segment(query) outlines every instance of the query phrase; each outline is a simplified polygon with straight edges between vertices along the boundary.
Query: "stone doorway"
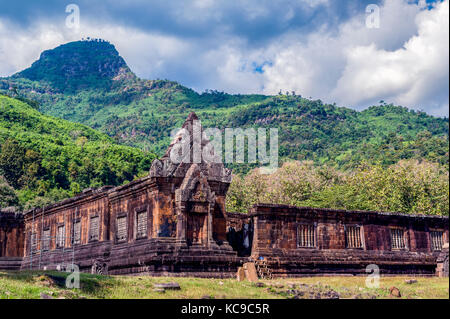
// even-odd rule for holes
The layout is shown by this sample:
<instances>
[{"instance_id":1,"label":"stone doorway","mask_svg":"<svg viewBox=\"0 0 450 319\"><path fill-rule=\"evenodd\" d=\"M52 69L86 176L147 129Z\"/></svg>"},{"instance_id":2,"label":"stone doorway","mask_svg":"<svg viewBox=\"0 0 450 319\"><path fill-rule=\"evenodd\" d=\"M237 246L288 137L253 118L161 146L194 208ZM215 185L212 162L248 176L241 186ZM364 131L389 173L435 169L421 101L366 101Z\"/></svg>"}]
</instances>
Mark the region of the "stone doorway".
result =
<instances>
[{"instance_id":1,"label":"stone doorway","mask_svg":"<svg viewBox=\"0 0 450 319\"><path fill-rule=\"evenodd\" d=\"M188 246L195 245L201 245L206 243L206 226L207 214L194 212L189 212L187 215L187 220L186 239Z\"/></svg>"}]
</instances>

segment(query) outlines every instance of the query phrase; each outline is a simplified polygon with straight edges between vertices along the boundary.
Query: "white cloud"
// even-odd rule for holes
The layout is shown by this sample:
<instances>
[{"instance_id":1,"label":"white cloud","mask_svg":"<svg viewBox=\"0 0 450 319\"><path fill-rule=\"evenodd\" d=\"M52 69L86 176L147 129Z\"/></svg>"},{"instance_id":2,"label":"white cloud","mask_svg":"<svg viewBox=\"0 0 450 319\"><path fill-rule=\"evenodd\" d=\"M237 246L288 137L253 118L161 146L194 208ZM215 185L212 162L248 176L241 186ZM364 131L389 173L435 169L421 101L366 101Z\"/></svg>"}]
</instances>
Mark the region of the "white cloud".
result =
<instances>
[{"instance_id":1,"label":"white cloud","mask_svg":"<svg viewBox=\"0 0 450 319\"><path fill-rule=\"evenodd\" d=\"M25 30L21 29L14 25L5 21L0 20L0 76L7 76L18 71L30 66L39 56L42 50L54 47L63 42L64 42L65 38L58 30L51 26L41 25Z\"/></svg>"},{"instance_id":2,"label":"white cloud","mask_svg":"<svg viewBox=\"0 0 450 319\"><path fill-rule=\"evenodd\" d=\"M426 111L436 115L448 115L448 87L449 31L448 0L440 4L433 10L421 10L418 6L397 0L386 0L381 12L381 29L369 29L365 27L363 14L340 26L336 35L320 32L309 35L307 43L295 43L295 36L287 36L284 42L276 44L272 51L276 52L273 65L265 69L266 93L274 93L281 89L296 90L301 94L356 108L362 108L382 100Z\"/></svg>"},{"instance_id":3,"label":"white cloud","mask_svg":"<svg viewBox=\"0 0 450 319\"><path fill-rule=\"evenodd\" d=\"M448 108L449 46L449 29L448 0L431 11L421 11L416 18L418 34L410 38L403 47L393 51L388 51L373 44L366 46L355 45L346 51L347 63L344 71L331 95L336 97L338 101L354 105L372 103L381 99L416 108L422 108L433 114L442 114L443 108Z\"/></svg>"}]
</instances>

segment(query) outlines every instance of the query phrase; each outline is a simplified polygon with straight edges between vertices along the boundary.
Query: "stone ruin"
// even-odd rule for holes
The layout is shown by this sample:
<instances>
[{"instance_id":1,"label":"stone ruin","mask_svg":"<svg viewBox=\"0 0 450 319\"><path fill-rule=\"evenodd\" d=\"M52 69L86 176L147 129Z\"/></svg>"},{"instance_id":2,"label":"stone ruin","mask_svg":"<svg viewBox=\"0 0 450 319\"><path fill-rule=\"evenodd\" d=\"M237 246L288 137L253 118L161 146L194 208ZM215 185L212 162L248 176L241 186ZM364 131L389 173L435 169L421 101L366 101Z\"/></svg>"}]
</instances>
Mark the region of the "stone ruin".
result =
<instances>
[{"instance_id":1,"label":"stone ruin","mask_svg":"<svg viewBox=\"0 0 450 319\"><path fill-rule=\"evenodd\" d=\"M193 126L198 117L192 112L183 125L184 133L189 135L189 143L184 146L182 133L176 136L163 157L153 162L149 174L126 185L115 187L107 186L97 189L87 189L77 196L43 208L36 208L21 214L0 212L0 269L51 269L66 270L75 265L85 272L108 274L137 274L210 277L234 277L241 266L240 276L252 269L252 279L257 272L259 277L305 276L329 274L367 275L366 266L376 264L382 274L448 275L448 217L411 215L390 213L338 210L263 204L254 205L247 214L225 212L226 193L231 182L231 171L220 162L207 160L203 157L195 159L194 148L199 145L208 147L209 142L204 135L201 127ZM181 157L190 156L190 161L172 161L172 155L184 147L189 151Z\"/></svg>"}]
</instances>

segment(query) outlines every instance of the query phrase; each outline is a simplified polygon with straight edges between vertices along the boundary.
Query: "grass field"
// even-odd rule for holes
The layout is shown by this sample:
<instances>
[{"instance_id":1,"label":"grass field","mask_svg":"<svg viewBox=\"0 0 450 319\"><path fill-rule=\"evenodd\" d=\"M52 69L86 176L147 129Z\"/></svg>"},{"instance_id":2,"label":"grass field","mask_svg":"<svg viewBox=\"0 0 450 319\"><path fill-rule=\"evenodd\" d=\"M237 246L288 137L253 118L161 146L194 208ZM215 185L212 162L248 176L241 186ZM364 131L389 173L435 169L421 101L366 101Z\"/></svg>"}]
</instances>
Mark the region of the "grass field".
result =
<instances>
[{"instance_id":1,"label":"grass field","mask_svg":"<svg viewBox=\"0 0 450 319\"><path fill-rule=\"evenodd\" d=\"M318 299L320 295L325 296L330 292L337 293L340 298L362 299L397 298L390 295L389 288L395 285L400 291L403 299L449 298L449 278L415 278L417 283L407 284L406 280L412 277L381 277L379 288L366 288L365 277L313 277L294 279L284 279L262 280L258 285L247 281L239 282L234 279L213 279L162 277L101 276L86 274L81 274L81 280L80 289L67 289L64 284L68 273L47 271L25 272L0 272L0 299L39 299L43 293L54 299L92 298L96 299L113 298L144 298L155 299L170 298L193 299L206 298L227 299L236 298L263 299L286 298L314 298ZM181 290L167 290L163 292L154 291L154 283L176 282L181 286Z\"/></svg>"}]
</instances>

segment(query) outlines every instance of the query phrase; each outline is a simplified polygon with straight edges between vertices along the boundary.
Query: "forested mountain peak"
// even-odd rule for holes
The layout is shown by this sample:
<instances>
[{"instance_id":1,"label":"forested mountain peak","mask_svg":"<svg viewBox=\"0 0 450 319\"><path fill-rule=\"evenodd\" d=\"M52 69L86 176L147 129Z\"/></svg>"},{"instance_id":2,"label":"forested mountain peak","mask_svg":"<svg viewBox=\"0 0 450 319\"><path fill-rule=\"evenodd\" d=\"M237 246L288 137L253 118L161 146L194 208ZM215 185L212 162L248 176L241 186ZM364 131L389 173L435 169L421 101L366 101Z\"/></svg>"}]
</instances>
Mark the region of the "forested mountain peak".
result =
<instances>
[{"instance_id":1,"label":"forested mountain peak","mask_svg":"<svg viewBox=\"0 0 450 319\"><path fill-rule=\"evenodd\" d=\"M33 81L47 82L52 88L62 92L72 92L85 89L102 88L109 89L115 80L121 80L135 77L124 60L112 44L106 41L98 39L89 39L87 40L77 41L64 44L50 50L43 51L38 60L33 63L30 67L12 76L12 78L24 78Z\"/></svg>"}]
</instances>

